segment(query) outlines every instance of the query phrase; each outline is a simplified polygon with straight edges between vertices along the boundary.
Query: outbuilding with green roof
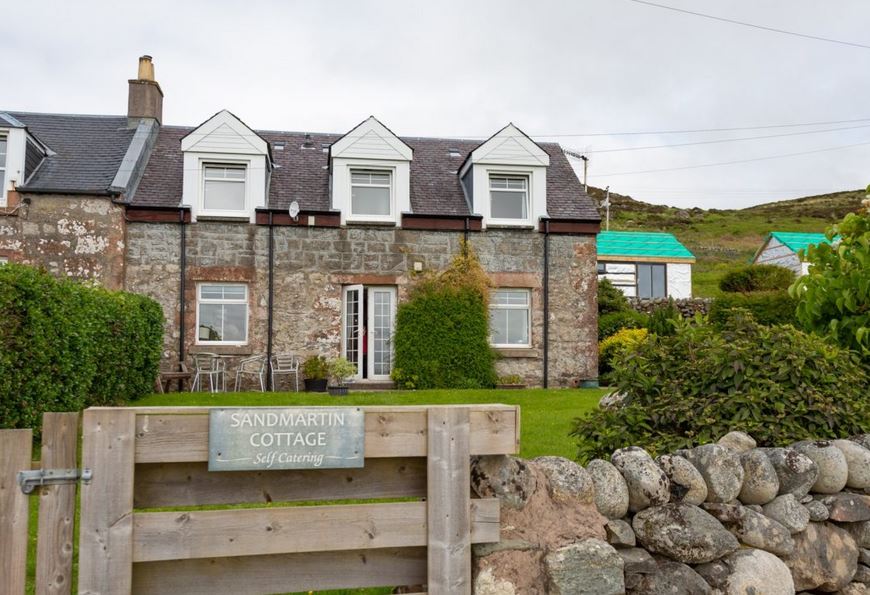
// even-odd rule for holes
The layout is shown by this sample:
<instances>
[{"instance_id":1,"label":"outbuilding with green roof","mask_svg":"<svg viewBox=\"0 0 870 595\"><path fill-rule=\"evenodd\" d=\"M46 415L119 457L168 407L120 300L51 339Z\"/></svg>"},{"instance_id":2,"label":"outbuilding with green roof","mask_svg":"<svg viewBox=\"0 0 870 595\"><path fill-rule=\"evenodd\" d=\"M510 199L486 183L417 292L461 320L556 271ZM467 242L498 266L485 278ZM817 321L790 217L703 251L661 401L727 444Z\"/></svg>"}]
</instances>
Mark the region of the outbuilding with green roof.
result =
<instances>
[{"instance_id":1,"label":"outbuilding with green roof","mask_svg":"<svg viewBox=\"0 0 870 595\"><path fill-rule=\"evenodd\" d=\"M790 269L797 275L807 275L809 264L803 261L802 255L810 245L817 245L825 243L830 244L831 242L824 233L789 232L773 231L768 234L764 242L753 258L753 264L771 264L780 266Z\"/></svg>"},{"instance_id":2,"label":"outbuilding with green roof","mask_svg":"<svg viewBox=\"0 0 870 595\"><path fill-rule=\"evenodd\" d=\"M695 257L673 234L660 232L605 231L598 234L597 243L598 277L608 279L627 296L648 299L671 297L676 299L692 297L691 272Z\"/></svg>"}]
</instances>

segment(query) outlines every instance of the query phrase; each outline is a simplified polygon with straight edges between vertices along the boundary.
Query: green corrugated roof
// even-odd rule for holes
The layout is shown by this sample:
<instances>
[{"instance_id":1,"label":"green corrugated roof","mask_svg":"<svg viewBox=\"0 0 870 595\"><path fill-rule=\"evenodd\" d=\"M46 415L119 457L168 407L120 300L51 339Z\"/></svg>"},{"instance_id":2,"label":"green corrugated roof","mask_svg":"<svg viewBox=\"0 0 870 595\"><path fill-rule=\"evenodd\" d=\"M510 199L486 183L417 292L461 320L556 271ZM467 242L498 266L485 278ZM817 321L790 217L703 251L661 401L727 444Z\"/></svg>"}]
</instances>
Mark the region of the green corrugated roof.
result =
<instances>
[{"instance_id":1,"label":"green corrugated roof","mask_svg":"<svg viewBox=\"0 0 870 595\"><path fill-rule=\"evenodd\" d=\"M824 233L783 232L774 231L770 232L770 236L776 239L783 244L796 253L800 250L805 250L811 245L816 245L824 243L828 244L832 243L827 238Z\"/></svg>"},{"instance_id":2,"label":"green corrugated roof","mask_svg":"<svg viewBox=\"0 0 870 595\"><path fill-rule=\"evenodd\" d=\"M694 260L694 255L670 233L649 232L616 231L603 231L597 235L597 252L599 257L637 257L660 258L679 260Z\"/></svg>"}]
</instances>

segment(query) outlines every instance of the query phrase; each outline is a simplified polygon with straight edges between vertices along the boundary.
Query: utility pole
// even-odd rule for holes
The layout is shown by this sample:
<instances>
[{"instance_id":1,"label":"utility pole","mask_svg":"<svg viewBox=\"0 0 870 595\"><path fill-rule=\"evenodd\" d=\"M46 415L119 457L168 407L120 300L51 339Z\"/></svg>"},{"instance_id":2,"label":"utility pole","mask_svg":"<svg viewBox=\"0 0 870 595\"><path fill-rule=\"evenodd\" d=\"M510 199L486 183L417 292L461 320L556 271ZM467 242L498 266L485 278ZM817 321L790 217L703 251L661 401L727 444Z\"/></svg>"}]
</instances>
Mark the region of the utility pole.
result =
<instances>
[{"instance_id":1,"label":"utility pole","mask_svg":"<svg viewBox=\"0 0 870 595\"><path fill-rule=\"evenodd\" d=\"M611 205L610 200L609 184L605 190L605 199L602 205L606 210L606 221L605 230L609 232L610 208Z\"/></svg>"}]
</instances>

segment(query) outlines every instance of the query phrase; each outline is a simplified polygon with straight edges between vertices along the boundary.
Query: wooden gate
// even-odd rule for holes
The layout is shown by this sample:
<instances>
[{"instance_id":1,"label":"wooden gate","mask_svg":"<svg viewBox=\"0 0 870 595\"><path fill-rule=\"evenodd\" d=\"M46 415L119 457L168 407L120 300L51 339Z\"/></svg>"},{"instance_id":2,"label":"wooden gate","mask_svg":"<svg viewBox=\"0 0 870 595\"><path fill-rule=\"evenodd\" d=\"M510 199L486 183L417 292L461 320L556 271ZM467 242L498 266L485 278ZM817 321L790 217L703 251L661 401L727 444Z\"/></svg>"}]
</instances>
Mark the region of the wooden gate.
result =
<instances>
[{"instance_id":1,"label":"wooden gate","mask_svg":"<svg viewBox=\"0 0 870 595\"><path fill-rule=\"evenodd\" d=\"M429 594L452 595L471 592L471 543L499 541L499 505L497 499L471 499L469 463L473 454L508 454L518 452L519 408L501 405L476 405L464 407L365 407L365 468L351 469L208 472L209 408L93 408L83 414L83 466L93 470L93 479L81 488L81 518L79 556L79 592L92 594L215 593L253 594L377 586L428 585ZM302 501L324 503L313 506L226 507L240 505ZM394 500L357 504L330 503L338 500Z\"/></svg>"}]
</instances>

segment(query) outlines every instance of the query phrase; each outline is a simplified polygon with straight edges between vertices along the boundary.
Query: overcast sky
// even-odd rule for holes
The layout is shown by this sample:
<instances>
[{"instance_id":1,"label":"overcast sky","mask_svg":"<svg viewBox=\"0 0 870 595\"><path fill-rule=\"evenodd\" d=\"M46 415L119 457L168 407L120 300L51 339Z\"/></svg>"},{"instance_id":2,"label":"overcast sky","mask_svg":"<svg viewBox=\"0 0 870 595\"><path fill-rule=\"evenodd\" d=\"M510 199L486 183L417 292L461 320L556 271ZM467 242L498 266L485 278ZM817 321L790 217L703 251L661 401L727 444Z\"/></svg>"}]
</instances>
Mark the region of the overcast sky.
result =
<instances>
[{"instance_id":1,"label":"overcast sky","mask_svg":"<svg viewBox=\"0 0 870 595\"><path fill-rule=\"evenodd\" d=\"M195 125L225 107L256 129L344 132L372 113L399 135L486 137L511 121L536 139L557 141L590 156L590 183L651 202L688 206L730 208L843 189L863 188L870 180L870 49L824 42L726 23L623 0L427 1L210 1L76 2L3 2L4 33L0 38L0 109L76 113L122 114L126 111L127 78L135 78L138 55L151 54L164 95L165 124ZM655 0L661 4L795 32L870 46L870 2L859 0ZM769 126L835 121L844 123L720 132L642 135L566 136L585 134ZM812 131L824 132L745 141L616 152L599 151ZM668 169L836 148L840 149L725 166L626 175L630 172Z\"/></svg>"}]
</instances>

